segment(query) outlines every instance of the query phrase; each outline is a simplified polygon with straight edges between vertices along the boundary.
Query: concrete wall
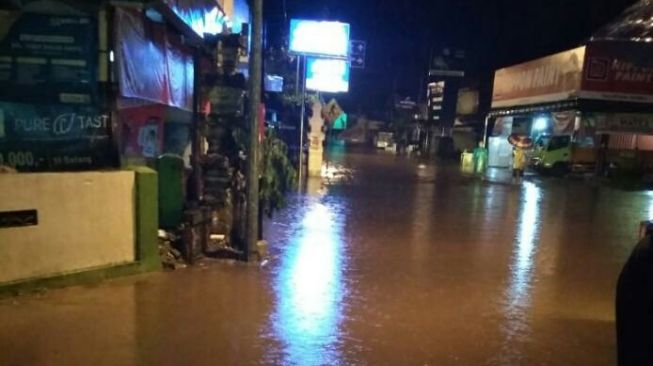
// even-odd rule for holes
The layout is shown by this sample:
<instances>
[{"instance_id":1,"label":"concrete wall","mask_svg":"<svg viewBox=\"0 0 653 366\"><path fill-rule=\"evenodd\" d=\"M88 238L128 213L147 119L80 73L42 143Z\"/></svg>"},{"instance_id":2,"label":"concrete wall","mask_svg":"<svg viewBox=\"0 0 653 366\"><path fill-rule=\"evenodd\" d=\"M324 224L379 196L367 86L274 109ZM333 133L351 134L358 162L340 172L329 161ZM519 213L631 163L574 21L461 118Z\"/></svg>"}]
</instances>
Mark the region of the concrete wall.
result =
<instances>
[{"instance_id":1,"label":"concrete wall","mask_svg":"<svg viewBox=\"0 0 653 366\"><path fill-rule=\"evenodd\" d=\"M137 239L135 232L136 219L135 194L136 174L131 171L109 172L57 173L27 174L0 174L0 212L5 211L36 209L38 213L38 225L18 228L0 228L0 284L22 281L29 279L61 275L90 269L134 262L136 258Z\"/></svg>"}]
</instances>

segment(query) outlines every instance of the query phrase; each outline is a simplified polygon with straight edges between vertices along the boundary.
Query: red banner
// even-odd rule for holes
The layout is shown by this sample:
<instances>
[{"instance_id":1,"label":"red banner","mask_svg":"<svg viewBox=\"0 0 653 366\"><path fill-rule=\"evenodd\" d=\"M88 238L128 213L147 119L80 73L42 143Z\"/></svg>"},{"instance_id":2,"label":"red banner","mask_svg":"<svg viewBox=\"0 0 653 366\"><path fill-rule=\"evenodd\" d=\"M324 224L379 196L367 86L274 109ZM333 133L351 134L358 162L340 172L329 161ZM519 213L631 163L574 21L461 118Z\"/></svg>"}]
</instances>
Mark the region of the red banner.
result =
<instances>
[{"instance_id":1,"label":"red banner","mask_svg":"<svg viewBox=\"0 0 653 366\"><path fill-rule=\"evenodd\" d=\"M582 98L638 102L653 102L653 57L653 44L642 42L591 42L588 47L582 86Z\"/></svg>"},{"instance_id":2,"label":"red banner","mask_svg":"<svg viewBox=\"0 0 653 366\"><path fill-rule=\"evenodd\" d=\"M114 26L116 30L116 44L120 94L124 97L137 98L187 110L192 110L193 77L194 73L192 53L182 45L180 39L166 30L165 26L144 20L143 16L139 12L128 9L117 8Z\"/></svg>"}]
</instances>

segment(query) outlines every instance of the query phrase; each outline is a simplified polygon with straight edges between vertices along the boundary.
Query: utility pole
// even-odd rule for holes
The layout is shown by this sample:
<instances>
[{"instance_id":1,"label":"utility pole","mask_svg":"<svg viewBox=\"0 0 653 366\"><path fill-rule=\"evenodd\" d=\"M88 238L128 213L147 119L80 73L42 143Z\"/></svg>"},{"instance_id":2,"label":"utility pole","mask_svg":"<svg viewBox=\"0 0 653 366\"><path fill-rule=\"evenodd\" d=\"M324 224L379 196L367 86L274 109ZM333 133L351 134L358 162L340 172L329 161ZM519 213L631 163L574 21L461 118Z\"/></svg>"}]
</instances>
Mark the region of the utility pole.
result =
<instances>
[{"instance_id":1,"label":"utility pole","mask_svg":"<svg viewBox=\"0 0 653 366\"><path fill-rule=\"evenodd\" d=\"M259 109L261 98L262 60L262 34L263 12L263 0L251 0L252 28L252 34L249 70L249 111L248 122L250 134L248 157L247 182L247 218L246 247L244 252L245 260L252 260L257 250L257 246L259 230L259 217L258 213L259 209L259 121Z\"/></svg>"},{"instance_id":2,"label":"utility pole","mask_svg":"<svg viewBox=\"0 0 653 366\"><path fill-rule=\"evenodd\" d=\"M301 77L301 95L300 99L301 103L300 112L300 128L299 151L298 183L298 187L301 189L302 185L304 160L304 126L305 118L306 110L305 112L306 102L306 81L304 77L306 73L306 57L301 55L298 57L302 60L304 72Z\"/></svg>"}]
</instances>

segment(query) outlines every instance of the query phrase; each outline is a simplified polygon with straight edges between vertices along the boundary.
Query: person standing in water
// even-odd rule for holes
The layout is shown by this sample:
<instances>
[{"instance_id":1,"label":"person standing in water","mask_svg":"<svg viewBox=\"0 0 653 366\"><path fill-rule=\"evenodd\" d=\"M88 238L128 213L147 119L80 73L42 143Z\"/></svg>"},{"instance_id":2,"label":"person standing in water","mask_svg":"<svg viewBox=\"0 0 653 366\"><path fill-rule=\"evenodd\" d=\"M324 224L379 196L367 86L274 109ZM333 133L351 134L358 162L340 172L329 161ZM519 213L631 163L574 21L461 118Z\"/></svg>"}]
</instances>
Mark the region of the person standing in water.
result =
<instances>
[{"instance_id":1,"label":"person standing in water","mask_svg":"<svg viewBox=\"0 0 653 366\"><path fill-rule=\"evenodd\" d=\"M526 156L525 151L521 148L515 147L513 151L513 179L518 180L524 176L524 173L526 161Z\"/></svg>"}]
</instances>

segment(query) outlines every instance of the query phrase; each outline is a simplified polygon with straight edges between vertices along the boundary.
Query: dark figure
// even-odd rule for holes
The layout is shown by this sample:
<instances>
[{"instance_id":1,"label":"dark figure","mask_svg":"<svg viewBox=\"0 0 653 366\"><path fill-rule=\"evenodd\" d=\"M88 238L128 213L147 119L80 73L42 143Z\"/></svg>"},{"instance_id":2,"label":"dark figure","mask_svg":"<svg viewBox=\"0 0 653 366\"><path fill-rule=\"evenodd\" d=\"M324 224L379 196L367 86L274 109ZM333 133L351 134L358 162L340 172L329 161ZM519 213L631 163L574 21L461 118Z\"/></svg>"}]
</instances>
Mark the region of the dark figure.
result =
<instances>
[{"instance_id":1,"label":"dark figure","mask_svg":"<svg viewBox=\"0 0 653 366\"><path fill-rule=\"evenodd\" d=\"M618 352L618 366L653 365L653 253L652 236L649 234L636 246L622 270L617 286L616 309L617 344Z\"/></svg>"}]
</instances>

